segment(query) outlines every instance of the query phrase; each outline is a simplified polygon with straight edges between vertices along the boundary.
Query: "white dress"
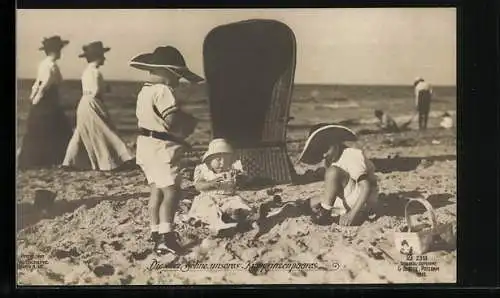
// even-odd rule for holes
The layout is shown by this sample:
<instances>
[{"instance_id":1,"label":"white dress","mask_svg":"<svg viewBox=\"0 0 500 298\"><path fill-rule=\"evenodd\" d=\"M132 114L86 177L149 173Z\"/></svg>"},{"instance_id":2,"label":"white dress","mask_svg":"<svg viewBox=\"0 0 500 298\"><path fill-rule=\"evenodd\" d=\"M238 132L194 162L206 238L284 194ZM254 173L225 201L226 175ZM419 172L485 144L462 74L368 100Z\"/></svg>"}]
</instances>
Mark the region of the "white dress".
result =
<instances>
[{"instance_id":1,"label":"white dress","mask_svg":"<svg viewBox=\"0 0 500 298\"><path fill-rule=\"evenodd\" d=\"M120 166L125 162L131 160L133 157L122 139L119 137L111 120L108 112L102 101L102 95L104 87L104 81L102 76L95 63L89 63L82 76L82 90L83 94L78 106L76 115L77 119L76 128L67 149L63 165L78 168L98 170L112 170Z\"/></svg>"},{"instance_id":2,"label":"white dress","mask_svg":"<svg viewBox=\"0 0 500 298\"><path fill-rule=\"evenodd\" d=\"M227 211L240 209L250 211L252 210L247 203L241 197L237 195L235 189L229 191L217 189L216 190L202 191L198 196L194 198L193 203L188 214L188 217L200 220L205 223L215 230L236 225L236 223L224 223L221 216ZM203 163L197 166L194 173L194 183L202 179L207 181L215 178L217 174L210 170L207 165ZM241 161L237 161L232 165L232 169L242 171L241 165Z\"/></svg>"},{"instance_id":3,"label":"white dress","mask_svg":"<svg viewBox=\"0 0 500 298\"><path fill-rule=\"evenodd\" d=\"M62 107L59 102L59 86L62 81L62 76L58 66L51 57L46 57L40 64L38 70L37 78L32 88L30 99L32 103L26 123L26 132L22 140L22 144L19 150L18 161L18 165L19 169L25 169L39 167L48 167L56 165L60 165L64 157L66 149L72 133L71 127Z\"/></svg>"}]
</instances>

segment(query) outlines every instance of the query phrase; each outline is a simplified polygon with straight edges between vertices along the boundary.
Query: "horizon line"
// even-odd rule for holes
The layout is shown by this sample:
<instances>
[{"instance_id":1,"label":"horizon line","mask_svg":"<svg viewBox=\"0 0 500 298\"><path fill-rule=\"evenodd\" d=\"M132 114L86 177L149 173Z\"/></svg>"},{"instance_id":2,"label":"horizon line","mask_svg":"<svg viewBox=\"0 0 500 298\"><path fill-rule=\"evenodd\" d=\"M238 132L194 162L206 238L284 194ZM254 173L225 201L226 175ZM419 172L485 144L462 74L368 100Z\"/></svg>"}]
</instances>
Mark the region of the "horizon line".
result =
<instances>
[{"instance_id":1,"label":"horizon line","mask_svg":"<svg viewBox=\"0 0 500 298\"><path fill-rule=\"evenodd\" d=\"M294 82L294 85L306 85L329 86L333 85L342 86L411 86L413 89L413 83L403 84L399 84L393 83L395 84L379 83L334 83L336 82L327 83L303 82ZM106 79L107 82L111 82L134 83L138 83L145 82L140 80L112 79ZM457 84L430 84L434 87L457 87ZM37 78L23 78L19 77L15 80L34 80ZM80 78L71 78L69 79L65 79L65 81L80 81ZM205 81L198 84L201 85L206 85ZM187 84L189 83L181 82L181 84Z\"/></svg>"}]
</instances>

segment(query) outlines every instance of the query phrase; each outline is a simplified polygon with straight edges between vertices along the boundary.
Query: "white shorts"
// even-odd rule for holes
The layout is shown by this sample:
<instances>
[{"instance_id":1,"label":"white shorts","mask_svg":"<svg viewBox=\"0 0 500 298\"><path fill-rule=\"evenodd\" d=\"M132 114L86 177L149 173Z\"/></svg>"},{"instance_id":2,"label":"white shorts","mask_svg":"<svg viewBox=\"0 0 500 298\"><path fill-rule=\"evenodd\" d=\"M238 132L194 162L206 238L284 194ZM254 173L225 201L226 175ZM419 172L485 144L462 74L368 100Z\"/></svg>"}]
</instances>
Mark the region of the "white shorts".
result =
<instances>
[{"instance_id":1,"label":"white shorts","mask_svg":"<svg viewBox=\"0 0 500 298\"><path fill-rule=\"evenodd\" d=\"M358 183L350 178L348 183L344 189L344 193L345 201L338 197L337 198L332 209L332 215L342 215L346 213L348 209L352 208L356 202L359 198L360 194L360 188ZM367 200L367 203L370 204L376 203L379 193L379 189L376 185L371 191Z\"/></svg>"},{"instance_id":2,"label":"white shorts","mask_svg":"<svg viewBox=\"0 0 500 298\"><path fill-rule=\"evenodd\" d=\"M155 184L157 187L162 188L174 185L179 185L181 176L179 174L179 161L183 154L182 146L174 142L161 140L144 136L139 136L137 140L136 162L142 169L149 184Z\"/></svg>"}]
</instances>

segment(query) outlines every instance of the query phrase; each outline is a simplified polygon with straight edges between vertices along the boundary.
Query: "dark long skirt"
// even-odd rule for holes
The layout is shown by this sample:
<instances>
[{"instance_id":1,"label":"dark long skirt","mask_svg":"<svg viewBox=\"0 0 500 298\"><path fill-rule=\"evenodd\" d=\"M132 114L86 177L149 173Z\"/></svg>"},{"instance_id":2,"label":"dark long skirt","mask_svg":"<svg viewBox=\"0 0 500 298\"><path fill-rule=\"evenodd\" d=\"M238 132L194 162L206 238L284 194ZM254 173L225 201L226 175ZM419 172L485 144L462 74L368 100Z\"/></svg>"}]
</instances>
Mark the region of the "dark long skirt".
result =
<instances>
[{"instance_id":1,"label":"dark long skirt","mask_svg":"<svg viewBox=\"0 0 500 298\"><path fill-rule=\"evenodd\" d=\"M419 129L424 130L427 128L428 118L430 112L431 102L431 93L427 90L423 90L419 92L418 97L418 101L419 123Z\"/></svg>"},{"instance_id":2,"label":"dark long skirt","mask_svg":"<svg viewBox=\"0 0 500 298\"><path fill-rule=\"evenodd\" d=\"M62 108L59 104L57 85L46 91L43 98L35 105L31 106L27 121L26 133L23 139L22 144L18 158L18 168L23 169L43 167L48 167L61 164L64 158L66 149L72 134L72 130L68 120Z\"/></svg>"}]
</instances>

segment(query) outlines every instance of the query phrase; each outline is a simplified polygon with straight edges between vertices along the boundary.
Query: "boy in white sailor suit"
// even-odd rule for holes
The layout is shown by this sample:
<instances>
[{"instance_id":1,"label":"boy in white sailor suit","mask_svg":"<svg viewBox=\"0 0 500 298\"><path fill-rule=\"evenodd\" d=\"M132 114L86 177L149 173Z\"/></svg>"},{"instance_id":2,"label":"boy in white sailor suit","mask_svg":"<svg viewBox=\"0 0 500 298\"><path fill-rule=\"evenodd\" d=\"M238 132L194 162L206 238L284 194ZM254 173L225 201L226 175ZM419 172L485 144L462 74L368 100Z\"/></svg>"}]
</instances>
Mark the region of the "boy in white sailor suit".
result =
<instances>
[{"instance_id":1,"label":"boy in white sailor suit","mask_svg":"<svg viewBox=\"0 0 500 298\"><path fill-rule=\"evenodd\" d=\"M189 70L181 54L176 48L168 46L166 47L159 47L152 53L138 55L130 61L130 66L150 72L151 77L150 82L145 84L138 95L136 114L140 131L137 142L136 162L142 169L151 187L151 194L149 207L150 213L151 239L155 244L155 251L160 254L171 253L178 254L184 250L179 243L179 235L174 230L174 216L177 208L180 184L179 161L185 149L189 145L183 140L193 132L196 124L196 119L180 111L172 90L179 85L180 78L184 78L193 83L199 82L203 79Z\"/></svg>"}]
</instances>

